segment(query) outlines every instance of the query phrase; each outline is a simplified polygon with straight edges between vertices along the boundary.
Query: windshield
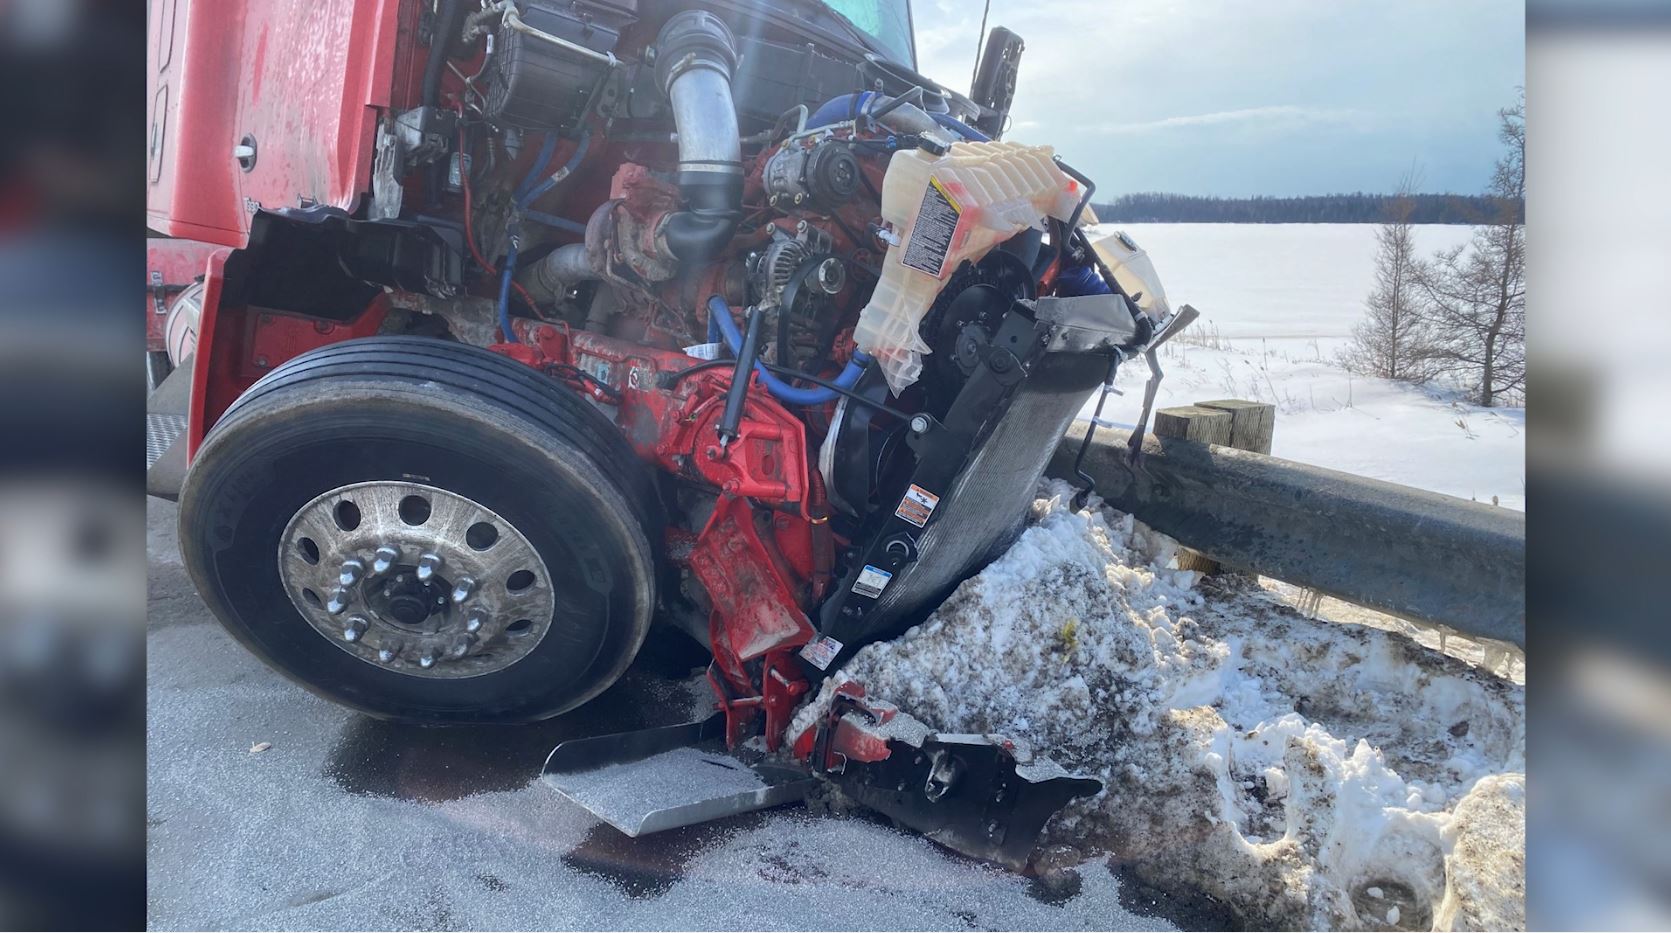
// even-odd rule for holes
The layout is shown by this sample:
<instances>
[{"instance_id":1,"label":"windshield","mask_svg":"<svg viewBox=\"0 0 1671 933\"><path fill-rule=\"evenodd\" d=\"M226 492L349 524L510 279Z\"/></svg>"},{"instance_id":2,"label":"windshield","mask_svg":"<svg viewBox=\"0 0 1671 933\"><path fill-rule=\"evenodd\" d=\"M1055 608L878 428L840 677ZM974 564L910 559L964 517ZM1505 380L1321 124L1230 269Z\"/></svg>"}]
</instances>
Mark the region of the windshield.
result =
<instances>
[{"instance_id":1,"label":"windshield","mask_svg":"<svg viewBox=\"0 0 1671 933\"><path fill-rule=\"evenodd\" d=\"M912 68L916 67L911 31L909 0L824 0L826 5L876 41L894 61L904 64Z\"/></svg>"}]
</instances>

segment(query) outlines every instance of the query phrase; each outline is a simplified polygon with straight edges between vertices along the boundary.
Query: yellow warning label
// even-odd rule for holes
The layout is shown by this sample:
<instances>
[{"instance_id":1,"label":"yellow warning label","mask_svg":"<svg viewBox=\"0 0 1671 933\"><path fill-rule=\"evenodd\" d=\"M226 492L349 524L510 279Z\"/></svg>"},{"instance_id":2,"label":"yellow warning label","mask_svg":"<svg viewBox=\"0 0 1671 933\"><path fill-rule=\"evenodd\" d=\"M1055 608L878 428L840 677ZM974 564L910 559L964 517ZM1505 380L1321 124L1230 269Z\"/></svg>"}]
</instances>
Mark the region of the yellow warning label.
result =
<instances>
[{"instance_id":1,"label":"yellow warning label","mask_svg":"<svg viewBox=\"0 0 1671 933\"><path fill-rule=\"evenodd\" d=\"M930 184L934 186L950 205L953 210L961 213L961 206L957 200L941 182L937 177L930 176Z\"/></svg>"}]
</instances>

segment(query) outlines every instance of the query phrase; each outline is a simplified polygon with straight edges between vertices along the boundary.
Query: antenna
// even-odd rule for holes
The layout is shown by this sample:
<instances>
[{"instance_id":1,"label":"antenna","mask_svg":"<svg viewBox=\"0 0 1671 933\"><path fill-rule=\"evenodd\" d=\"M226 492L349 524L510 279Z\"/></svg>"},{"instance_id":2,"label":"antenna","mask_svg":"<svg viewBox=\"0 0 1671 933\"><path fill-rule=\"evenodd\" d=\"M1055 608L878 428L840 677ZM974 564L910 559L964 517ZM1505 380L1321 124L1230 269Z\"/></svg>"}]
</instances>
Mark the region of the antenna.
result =
<instances>
[{"instance_id":1,"label":"antenna","mask_svg":"<svg viewBox=\"0 0 1671 933\"><path fill-rule=\"evenodd\" d=\"M988 16L992 0L985 0L980 28L977 38L977 52L974 67L971 78L971 88L973 87L979 72L980 62L983 52Z\"/></svg>"}]
</instances>

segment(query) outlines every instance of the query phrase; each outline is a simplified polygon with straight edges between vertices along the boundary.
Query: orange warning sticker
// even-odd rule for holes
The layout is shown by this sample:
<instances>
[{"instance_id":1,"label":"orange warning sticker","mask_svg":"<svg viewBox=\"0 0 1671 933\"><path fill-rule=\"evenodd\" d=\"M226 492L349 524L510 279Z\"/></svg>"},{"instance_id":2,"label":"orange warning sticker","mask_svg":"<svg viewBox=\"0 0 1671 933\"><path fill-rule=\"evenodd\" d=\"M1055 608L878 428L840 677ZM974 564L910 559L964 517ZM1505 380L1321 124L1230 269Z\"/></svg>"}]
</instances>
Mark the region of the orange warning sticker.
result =
<instances>
[{"instance_id":1,"label":"orange warning sticker","mask_svg":"<svg viewBox=\"0 0 1671 933\"><path fill-rule=\"evenodd\" d=\"M895 512L896 516L920 527L924 527L939 502L938 496L917 485L912 484L901 499Z\"/></svg>"}]
</instances>

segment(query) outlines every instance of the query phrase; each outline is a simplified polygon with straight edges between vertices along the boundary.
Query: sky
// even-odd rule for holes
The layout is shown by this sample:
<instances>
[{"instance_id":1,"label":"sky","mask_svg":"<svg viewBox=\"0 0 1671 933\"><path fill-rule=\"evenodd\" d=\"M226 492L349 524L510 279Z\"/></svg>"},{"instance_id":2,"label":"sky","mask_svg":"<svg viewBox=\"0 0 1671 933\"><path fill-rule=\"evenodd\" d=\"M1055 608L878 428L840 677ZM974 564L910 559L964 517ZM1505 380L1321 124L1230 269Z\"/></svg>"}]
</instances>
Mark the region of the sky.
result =
<instances>
[{"instance_id":1,"label":"sky","mask_svg":"<svg viewBox=\"0 0 1671 933\"><path fill-rule=\"evenodd\" d=\"M1497 110L1514 103L1525 72L1524 4L1515 0L992 0L989 26L1004 25L1026 42L1008 139L1049 145L1098 184L1098 202L1124 192L1157 191L1219 196L1298 195L1392 190L1413 167L1423 191L1473 193L1485 188L1498 155ZM913 0L920 71L964 92L971 81L982 9L982 0Z\"/></svg>"}]
</instances>

